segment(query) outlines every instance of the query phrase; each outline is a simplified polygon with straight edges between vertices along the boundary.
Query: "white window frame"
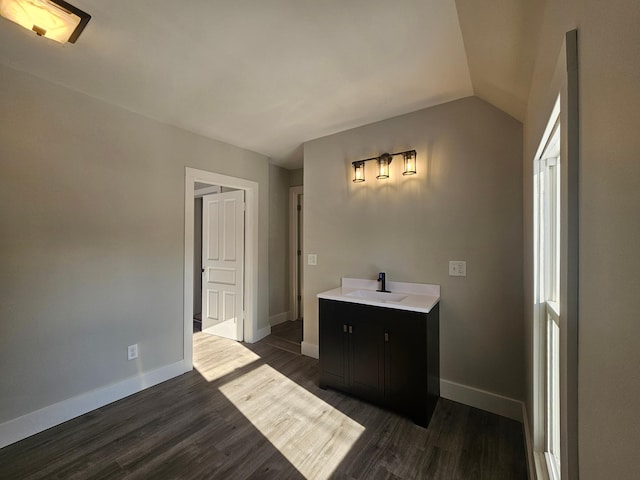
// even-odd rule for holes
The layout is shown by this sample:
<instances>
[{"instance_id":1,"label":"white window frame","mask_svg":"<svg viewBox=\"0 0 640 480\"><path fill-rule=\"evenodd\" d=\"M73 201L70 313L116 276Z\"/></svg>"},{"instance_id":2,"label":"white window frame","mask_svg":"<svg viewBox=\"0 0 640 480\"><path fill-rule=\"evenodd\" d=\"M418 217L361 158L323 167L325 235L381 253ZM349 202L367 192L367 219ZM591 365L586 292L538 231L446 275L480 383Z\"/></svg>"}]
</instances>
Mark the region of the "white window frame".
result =
<instances>
[{"instance_id":1,"label":"white window frame","mask_svg":"<svg viewBox=\"0 0 640 480\"><path fill-rule=\"evenodd\" d=\"M560 192L561 185L560 164L560 98L558 97L534 161L533 189L534 193L534 339L535 370L534 441L534 450L536 469L539 477L557 480L561 479L560 404L560 337L561 333L560 300L560 205L561 201Z\"/></svg>"}]
</instances>

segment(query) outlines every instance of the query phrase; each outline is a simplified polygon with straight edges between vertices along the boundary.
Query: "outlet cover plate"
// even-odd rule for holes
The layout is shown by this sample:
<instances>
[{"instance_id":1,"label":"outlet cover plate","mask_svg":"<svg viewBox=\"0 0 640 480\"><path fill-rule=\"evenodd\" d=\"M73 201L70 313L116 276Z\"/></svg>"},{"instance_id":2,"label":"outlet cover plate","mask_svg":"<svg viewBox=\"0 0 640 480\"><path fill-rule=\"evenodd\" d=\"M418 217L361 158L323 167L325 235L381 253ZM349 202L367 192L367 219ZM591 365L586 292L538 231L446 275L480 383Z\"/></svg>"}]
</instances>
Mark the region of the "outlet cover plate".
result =
<instances>
[{"instance_id":1,"label":"outlet cover plate","mask_svg":"<svg viewBox=\"0 0 640 480\"><path fill-rule=\"evenodd\" d=\"M449 276L459 276L466 277L466 261L449 261Z\"/></svg>"},{"instance_id":2,"label":"outlet cover plate","mask_svg":"<svg viewBox=\"0 0 640 480\"><path fill-rule=\"evenodd\" d=\"M127 347L127 356L128 360L132 360L138 358L138 344L134 344Z\"/></svg>"}]
</instances>

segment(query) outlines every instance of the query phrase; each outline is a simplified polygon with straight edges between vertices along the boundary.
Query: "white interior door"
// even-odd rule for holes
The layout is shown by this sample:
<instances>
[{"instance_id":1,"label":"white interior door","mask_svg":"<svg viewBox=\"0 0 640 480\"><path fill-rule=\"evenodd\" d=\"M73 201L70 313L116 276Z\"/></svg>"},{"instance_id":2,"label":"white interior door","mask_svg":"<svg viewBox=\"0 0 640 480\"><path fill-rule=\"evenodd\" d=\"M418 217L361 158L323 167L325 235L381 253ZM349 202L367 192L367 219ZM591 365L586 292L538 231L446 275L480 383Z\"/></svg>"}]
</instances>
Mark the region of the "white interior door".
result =
<instances>
[{"instance_id":1,"label":"white interior door","mask_svg":"<svg viewBox=\"0 0 640 480\"><path fill-rule=\"evenodd\" d=\"M203 210L202 299L202 332L241 341L243 340L244 270L244 190L228 192L203 196Z\"/></svg>"}]
</instances>

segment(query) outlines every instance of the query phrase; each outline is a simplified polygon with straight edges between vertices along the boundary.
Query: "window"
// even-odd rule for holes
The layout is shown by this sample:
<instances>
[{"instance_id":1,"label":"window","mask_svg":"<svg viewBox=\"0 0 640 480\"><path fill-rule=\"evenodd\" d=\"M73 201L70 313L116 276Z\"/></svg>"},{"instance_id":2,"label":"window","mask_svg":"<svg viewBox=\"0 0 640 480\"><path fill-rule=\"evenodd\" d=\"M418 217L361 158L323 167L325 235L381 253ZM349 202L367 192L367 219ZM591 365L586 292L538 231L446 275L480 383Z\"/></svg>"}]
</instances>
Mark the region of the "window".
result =
<instances>
[{"instance_id":1,"label":"window","mask_svg":"<svg viewBox=\"0 0 640 480\"><path fill-rule=\"evenodd\" d=\"M560 103L558 98L549 122L544 138L534 162L534 297L535 301L534 322L538 338L536 351L538 368L537 382L539 404L535 411L541 418L537 418L536 424L541 431L536 435L539 440L536 446L538 468L543 468L551 480L560 479L560 283L560 125L559 121Z\"/></svg>"}]
</instances>

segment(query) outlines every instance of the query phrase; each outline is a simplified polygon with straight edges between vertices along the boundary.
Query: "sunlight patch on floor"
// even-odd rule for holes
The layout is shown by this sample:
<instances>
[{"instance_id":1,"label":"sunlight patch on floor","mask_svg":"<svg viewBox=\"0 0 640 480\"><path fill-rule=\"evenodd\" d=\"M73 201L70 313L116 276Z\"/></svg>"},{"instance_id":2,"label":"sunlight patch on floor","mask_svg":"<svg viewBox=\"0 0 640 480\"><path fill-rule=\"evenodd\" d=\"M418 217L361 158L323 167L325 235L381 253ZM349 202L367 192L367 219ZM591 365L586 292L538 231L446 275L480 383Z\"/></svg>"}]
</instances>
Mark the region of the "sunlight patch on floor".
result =
<instances>
[{"instance_id":1,"label":"sunlight patch on floor","mask_svg":"<svg viewBox=\"0 0 640 480\"><path fill-rule=\"evenodd\" d=\"M311 393L268 365L261 365L249 372L221 386L219 390L279 451L305 478L329 478L366 428Z\"/></svg>"},{"instance_id":2,"label":"sunlight patch on floor","mask_svg":"<svg viewBox=\"0 0 640 480\"><path fill-rule=\"evenodd\" d=\"M234 341L211 335L201 332L196 332L194 336L194 352L193 364L195 369L209 382L217 380L260 359L258 355Z\"/></svg>"}]
</instances>

